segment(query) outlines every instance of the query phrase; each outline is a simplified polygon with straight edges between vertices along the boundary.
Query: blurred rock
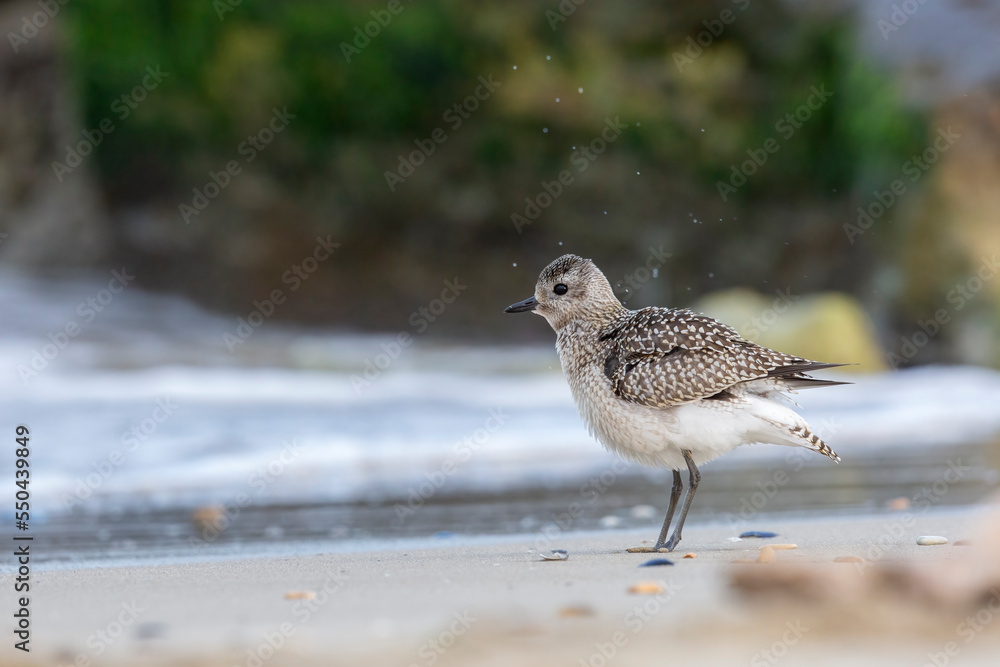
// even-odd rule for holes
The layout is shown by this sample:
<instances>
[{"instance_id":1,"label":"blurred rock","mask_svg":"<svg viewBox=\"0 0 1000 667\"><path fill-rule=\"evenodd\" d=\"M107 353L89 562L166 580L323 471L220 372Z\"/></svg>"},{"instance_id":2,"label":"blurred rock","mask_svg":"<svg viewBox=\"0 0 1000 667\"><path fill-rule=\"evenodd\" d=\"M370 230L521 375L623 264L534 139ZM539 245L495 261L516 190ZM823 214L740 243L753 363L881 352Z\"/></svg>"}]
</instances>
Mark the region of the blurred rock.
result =
<instances>
[{"instance_id":1,"label":"blurred rock","mask_svg":"<svg viewBox=\"0 0 1000 667\"><path fill-rule=\"evenodd\" d=\"M897 497L887 501L885 505L888 510L899 511L909 509L911 505L911 500L907 497Z\"/></svg>"},{"instance_id":2,"label":"blurred rock","mask_svg":"<svg viewBox=\"0 0 1000 667\"><path fill-rule=\"evenodd\" d=\"M224 506L212 505L198 508L193 511L192 516L192 522L196 529L203 532L207 530L220 530L226 515Z\"/></svg>"},{"instance_id":3,"label":"blurred rock","mask_svg":"<svg viewBox=\"0 0 1000 667\"><path fill-rule=\"evenodd\" d=\"M854 562L856 567L836 567L830 564L789 564L780 568L737 568L732 575L731 584L736 591L755 604L767 602L777 606L780 613L791 611L787 607L806 609L812 614L836 617L839 624L855 625L859 628L884 627L891 625L910 625L961 617L985 606L1000 608L1000 496L995 496L992 503L992 511L979 527L972 547L957 551L946 560L871 563L849 557L837 557L836 562Z\"/></svg>"},{"instance_id":4,"label":"blurred rock","mask_svg":"<svg viewBox=\"0 0 1000 667\"><path fill-rule=\"evenodd\" d=\"M709 294L692 307L732 326L748 339L765 346L811 359L836 363L856 363L851 372L884 370L886 363L872 325L859 302L849 295L841 293L828 293L800 296L787 289L779 290L773 295L763 295L748 289L737 288Z\"/></svg>"}]
</instances>

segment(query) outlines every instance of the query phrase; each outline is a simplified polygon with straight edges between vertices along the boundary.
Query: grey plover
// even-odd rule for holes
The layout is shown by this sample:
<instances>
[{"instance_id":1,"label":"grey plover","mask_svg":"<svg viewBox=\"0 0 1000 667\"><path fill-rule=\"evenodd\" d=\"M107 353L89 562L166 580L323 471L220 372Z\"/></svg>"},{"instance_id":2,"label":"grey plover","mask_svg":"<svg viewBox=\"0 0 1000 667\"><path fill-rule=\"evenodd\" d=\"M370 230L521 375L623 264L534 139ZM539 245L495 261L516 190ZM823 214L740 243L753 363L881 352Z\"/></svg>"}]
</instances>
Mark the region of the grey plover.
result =
<instances>
[{"instance_id":1,"label":"grey plover","mask_svg":"<svg viewBox=\"0 0 1000 667\"><path fill-rule=\"evenodd\" d=\"M809 428L804 419L789 407L786 393L802 388L846 384L809 377L808 372L843 365L817 362L765 348L742 338L734 329L710 317L684 309L650 307L635 311L625 308L616 297L607 279L591 260L570 254L557 258L541 272L533 296L507 307L507 313L532 311L544 317L557 334L557 351L574 400L590 432L609 450L631 461L673 470L673 484L665 520L653 551L673 550L681 539L681 532L700 479L699 466L744 444L767 443L808 448L839 462L839 456ZM681 469L689 471L689 484L673 534L666 539L683 487Z\"/></svg>"}]
</instances>

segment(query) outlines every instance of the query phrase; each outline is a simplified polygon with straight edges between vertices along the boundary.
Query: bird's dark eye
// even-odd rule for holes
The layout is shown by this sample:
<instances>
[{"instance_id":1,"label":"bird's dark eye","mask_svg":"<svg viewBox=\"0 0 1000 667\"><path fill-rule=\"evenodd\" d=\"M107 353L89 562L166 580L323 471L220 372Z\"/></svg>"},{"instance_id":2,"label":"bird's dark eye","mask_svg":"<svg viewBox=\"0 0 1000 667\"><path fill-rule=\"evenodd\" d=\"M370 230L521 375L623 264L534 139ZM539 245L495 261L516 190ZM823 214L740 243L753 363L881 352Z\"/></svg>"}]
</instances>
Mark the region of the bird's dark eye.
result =
<instances>
[{"instance_id":1,"label":"bird's dark eye","mask_svg":"<svg viewBox=\"0 0 1000 667\"><path fill-rule=\"evenodd\" d=\"M555 294L559 295L563 295L567 293L568 289L565 284L560 283L554 286L553 290Z\"/></svg>"}]
</instances>

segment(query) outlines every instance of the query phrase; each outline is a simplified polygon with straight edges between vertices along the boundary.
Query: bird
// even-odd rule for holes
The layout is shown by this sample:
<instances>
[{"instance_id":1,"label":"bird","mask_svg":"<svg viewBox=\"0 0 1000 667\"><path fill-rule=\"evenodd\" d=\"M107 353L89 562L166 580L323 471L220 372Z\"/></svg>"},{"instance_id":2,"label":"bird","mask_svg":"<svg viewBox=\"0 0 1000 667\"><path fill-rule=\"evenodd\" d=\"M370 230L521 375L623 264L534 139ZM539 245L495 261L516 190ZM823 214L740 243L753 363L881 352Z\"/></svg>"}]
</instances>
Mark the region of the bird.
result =
<instances>
[{"instance_id":1,"label":"bird","mask_svg":"<svg viewBox=\"0 0 1000 667\"><path fill-rule=\"evenodd\" d=\"M763 443L807 448L840 463L840 458L790 406L789 394L805 388L850 384L811 377L808 373L847 364L819 362L769 349L743 338L735 329L713 318L682 308L649 307L638 310L627 309L617 298L609 282L592 260L568 253L551 262L539 275L533 296L506 307L505 313L532 312L543 317L556 333L556 350L576 405L591 434L609 451L635 463L673 470L673 483L663 526L652 552L673 551L681 540L683 527L701 478L699 467L745 444ZM688 470L688 485L672 535L667 536L683 490L682 469Z\"/></svg>"}]
</instances>

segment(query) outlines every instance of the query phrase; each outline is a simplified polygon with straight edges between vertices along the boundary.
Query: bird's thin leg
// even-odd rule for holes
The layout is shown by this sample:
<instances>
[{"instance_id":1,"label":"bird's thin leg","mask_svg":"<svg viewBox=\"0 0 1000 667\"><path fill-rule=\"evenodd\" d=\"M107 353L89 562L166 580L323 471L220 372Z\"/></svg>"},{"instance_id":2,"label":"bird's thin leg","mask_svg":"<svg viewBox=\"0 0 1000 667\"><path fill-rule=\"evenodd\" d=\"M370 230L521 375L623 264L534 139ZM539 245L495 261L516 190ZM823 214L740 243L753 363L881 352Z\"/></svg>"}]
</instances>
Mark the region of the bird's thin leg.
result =
<instances>
[{"instance_id":1,"label":"bird's thin leg","mask_svg":"<svg viewBox=\"0 0 1000 667\"><path fill-rule=\"evenodd\" d=\"M669 540L665 545L668 551L672 551L681 540L681 532L700 480L700 474L693 460L690 450L683 450L684 457L689 470L689 483L687 493L683 502L679 519L674 531Z\"/></svg>"},{"instance_id":2,"label":"bird's thin leg","mask_svg":"<svg viewBox=\"0 0 1000 667\"><path fill-rule=\"evenodd\" d=\"M673 470L673 484L666 516L658 539L654 548L655 551L664 546L667 535L682 489L682 480L680 470Z\"/></svg>"}]
</instances>

